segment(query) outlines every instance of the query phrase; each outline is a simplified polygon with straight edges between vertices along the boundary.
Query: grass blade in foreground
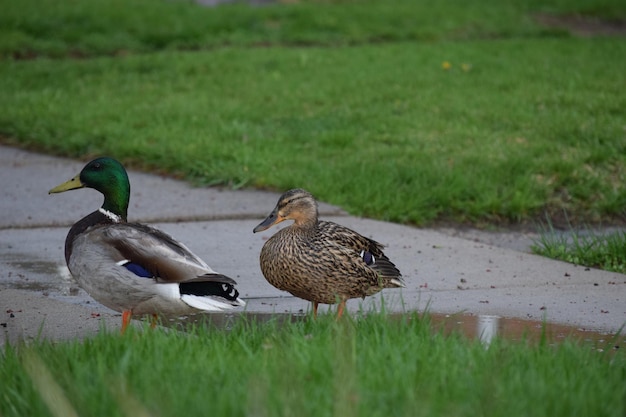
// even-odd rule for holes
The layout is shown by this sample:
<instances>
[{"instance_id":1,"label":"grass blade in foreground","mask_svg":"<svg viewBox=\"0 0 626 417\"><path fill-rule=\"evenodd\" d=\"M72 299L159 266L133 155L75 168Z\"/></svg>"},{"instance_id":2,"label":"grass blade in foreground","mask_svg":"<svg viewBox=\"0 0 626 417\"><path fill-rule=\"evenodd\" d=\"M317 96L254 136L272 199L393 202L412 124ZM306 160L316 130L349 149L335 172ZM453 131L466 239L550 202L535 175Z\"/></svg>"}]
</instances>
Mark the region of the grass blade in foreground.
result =
<instances>
[{"instance_id":1,"label":"grass blade in foreground","mask_svg":"<svg viewBox=\"0 0 626 417\"><path fill-rule=\"evenodd\" d=\"M188 334L171 331L135 331L126 335L104 334L88 340L53 344L41 341L29 347L6 347L0 366L0 375L4 381L12 381L0 398L0 413L6 417L21 415L49 415L22 366L26 353L39 357L79 414L95 416L125 415L129 408L162 416L193 415L279 415L317 416L342 415L387 416L391 415L468 416L482 415L495 416L569 416L573 415L622 416L625 410L626 388L623 383L626 372L626 362L622 352L602 353L567 341L554 346L545 343L537 344L496 340L487 349L479 342L432 332L426 320L410 314L399 320L391 320L381 314L371 314L367 318L337 323L332 316L322 316L315 322L308 320L285 323L237 322L230 332L202 326Z\"/></svg>"}]
</instances>

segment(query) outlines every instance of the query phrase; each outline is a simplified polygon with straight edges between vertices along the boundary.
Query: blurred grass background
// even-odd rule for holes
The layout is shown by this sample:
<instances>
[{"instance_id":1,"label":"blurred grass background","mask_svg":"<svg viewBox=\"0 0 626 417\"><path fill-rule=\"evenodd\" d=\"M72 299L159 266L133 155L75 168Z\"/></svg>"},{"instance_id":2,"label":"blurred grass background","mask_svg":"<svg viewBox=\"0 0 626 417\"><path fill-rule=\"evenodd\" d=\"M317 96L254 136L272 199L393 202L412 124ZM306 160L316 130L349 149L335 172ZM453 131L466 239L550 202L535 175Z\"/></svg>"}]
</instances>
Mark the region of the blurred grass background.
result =
<instances>
[{"instance_id":1,"label":"blurred grass background","mask_svg":"<svg viewBox=\"0 0 626 417\"><path fill-rule=\"evenodd\" d=\"M431 3L416 1L305 1L254 6L238 3L206 8L189 2L146 0L1 1L0 25L0 131L3 143L84 159L109 153L134 167L175 175L201 184L283 189L299 186L310 190L320 199L341 206L353 214L419 225L453 222L480 226L527 223L547 217L572 223L622 222L626 203L626 44L624 36L576 37L565 27L543 26L538 18L547 16L580 25L617 27L626 20L626 5L614 0L465 2L448 0Z\"/></svg>"}]
</instances>

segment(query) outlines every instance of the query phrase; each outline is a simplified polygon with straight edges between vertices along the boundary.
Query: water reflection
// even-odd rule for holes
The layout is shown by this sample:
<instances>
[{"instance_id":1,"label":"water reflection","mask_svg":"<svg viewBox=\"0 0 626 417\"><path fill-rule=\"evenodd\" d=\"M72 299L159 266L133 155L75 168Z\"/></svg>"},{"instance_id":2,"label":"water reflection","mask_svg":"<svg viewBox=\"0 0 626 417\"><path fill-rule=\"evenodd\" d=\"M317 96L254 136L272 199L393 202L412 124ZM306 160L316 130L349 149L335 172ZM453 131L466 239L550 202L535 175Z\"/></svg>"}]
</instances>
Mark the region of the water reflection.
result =
<instances>
[{"instance_id":1,"label":"water reflection","mask_svg":"<svg viewBox=\"0 0 626 417\"><path fill-rule=\"evenodd\" d=\"M47 295L49 294L65 296L77 295L78 291L78 287L64 263L53 262L41 260L25 254L10 254L12 255L0 256L0 261L7 265L6 274L0 278L0 287L19 289L41 292Z\"/></svg>"},{"instance_id":2,"label":"water reflection","mask_svg":"<svg viewBox=\"0 0 626 417\"><path fill-rule=\"evenodd\" d=\"M480 341L487 346L489 346L494 337L498 334L498 325L500 317L493 315L478 315L476 334Z\"/></svg>"},{"instance_id":3,"label":"water reflection","mask_svg":"<svg viewBox=\"0 0 626 417\"><path fill-rule=\"evenodd\" d=\"M479 339L487 346L493 342L495 338L500 338L515 341L525 341L533 343L543 342L554 345L567 340L590 346L598 350L618 349L626 343L626 334L605 332L595 329L571 326L547 322L503 317L490 315L456 314L439 314L429 313L428 316L433 328L442 331L446 334L457 333L473 339Z\"/></svg>"},{"instance_id":4,"label":"water reflection","mask_svg":"<svg viewBox=\"0 0 626 417\"><path fill-rule=\"evenodd\" d=\"M447 334L455 332L481 341L485 346L489 346L496 337L512 340L541 341L554 344L567 339L596 346L600 349L611 349L624 343L625 336L603 333L594 329L575 327L544 322L501 317L493 315L451 314L427 313L428 320L435 332L442 329ZM84 305L90 304L92 300L84 291L80 290L64 264L10 254L0 254L0 262L9 266L0 278L0 288L13 288L38 292L70 303ZM192 316L185 320L166 321L168 326L180 326L200 320L210 320L211 324L217 328L230 329L237 320L243 319L260 323L275 319L279 324L288 321L295 322L308 316L303 313L234 312L230 313ZM272 309L283 302L283 297L257 299L259 311ZM391 317L406 318L406 314L390 314ZM418 320L425 315L421 314L413 316ZM356 319L361 316L355 313L351 316Z\"/></svg>"},{"instance_id":5,"label":"water reflection","mask_svg":"<svg viewBox=\"0 0 626 417\"><path fill-rule=\"evenodd\" d=\"M594 329L588 329L545 322L502 317L494 315L450 314L427 313L427 320L435 333L441 331L447 335L456 333L472 339L478 339L487 347L497 338L502 338L514 341L524 341L532 343L543 342L555 345L566 340L577 342L591 347L598 350L615 350L626 343L626 335L598 331ZM286 322L295 322L309 319L309 315L305 313L290 314L286 313L231 312L223 313L201 314L184 318L164 320L163 325L185 331L185 327L193 323L205 323L220 329L230 330L238 320L245 320L249 322L265 323L273 321L280 325ZM406 318L406 314L393 313L389 315L391 319L401 319ZM367 319L366 315L352 314L352 319L360 320ZM424 314L412 316L419 320L424 318Z\"/></svg>"}]
</instances>

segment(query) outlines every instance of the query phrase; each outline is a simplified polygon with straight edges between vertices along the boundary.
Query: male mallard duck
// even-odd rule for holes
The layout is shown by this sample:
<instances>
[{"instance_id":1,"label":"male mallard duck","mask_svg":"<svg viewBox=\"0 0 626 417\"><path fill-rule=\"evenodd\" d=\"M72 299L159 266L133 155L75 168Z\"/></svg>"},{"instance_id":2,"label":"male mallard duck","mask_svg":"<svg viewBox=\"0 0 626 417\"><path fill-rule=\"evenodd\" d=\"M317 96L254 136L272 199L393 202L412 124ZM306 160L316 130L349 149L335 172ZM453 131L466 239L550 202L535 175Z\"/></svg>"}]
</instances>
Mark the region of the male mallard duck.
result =
<instances>
[{"instance_id":1,"label":"male mallard duck","mask_svg":"<svg viewBox=\"0 0 626 417\"><path fill-rule=\"evenodd\" d=\"M104 195L104 202L101 208L86 216L71 227L65 242L65 257L68 268L79 284L91 296L103 305L122 313L122 333L133 315L162 314L177 316L207 311L225 310L245 305L235 288L236 282L227 276L217 273L185 246L160 230L146 225L126 222L130 195L130 185L126 171L120 163L113 158L103 157L90 162L74 178L50 190L49 194L87 187L95 189Z\"/></svg>"},{"instance_id":2,"label":"male mallard duck","mask_svg":"<svg viewBox=\"0 0 626 417\"><path fill-rule=\"evenodd\" d=\"M293 189L286 192L280 197L276 206L266 219L254 228L253 232L259 232L285 220L294 220L293 224L277 232L263 246L260 256L260 264L263 274L269 283L279 289L287 291L295 296L313 302L313 316L317 316L318 303L333 304L339 302L337 318L341 318L347 299L372 295L385 288L404 287L400 272L396 267L383 253L383 245L350 229L332 222L318 220L318 206L313 196L303 189Z\"/></svg>"}]
</instances>

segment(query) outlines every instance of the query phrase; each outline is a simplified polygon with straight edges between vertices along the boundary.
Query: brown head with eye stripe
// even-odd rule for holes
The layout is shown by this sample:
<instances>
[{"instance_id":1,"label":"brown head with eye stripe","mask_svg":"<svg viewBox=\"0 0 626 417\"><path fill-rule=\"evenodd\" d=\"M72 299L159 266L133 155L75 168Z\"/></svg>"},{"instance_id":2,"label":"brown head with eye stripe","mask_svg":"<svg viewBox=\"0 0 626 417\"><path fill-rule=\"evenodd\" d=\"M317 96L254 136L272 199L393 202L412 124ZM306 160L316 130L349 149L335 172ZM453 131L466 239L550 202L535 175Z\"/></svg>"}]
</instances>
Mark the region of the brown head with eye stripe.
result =
<instances>
[{"instance_id":1,"label":"brown head with eye stripe","mask_svg":"<svg viewBox=\"0 0 626 417\"><path fill-rule=\"evenodd\" d=\"M316 201L310 193L302 189L293 189L286 192L281 196L272 212L258 225L253 230L254 233L263 231L285 220L294 220L294 226L300 226L314 224L318 221L318 206Z\"/></svg>"}]
</instances>

